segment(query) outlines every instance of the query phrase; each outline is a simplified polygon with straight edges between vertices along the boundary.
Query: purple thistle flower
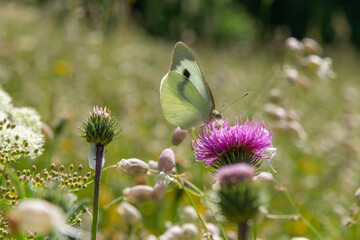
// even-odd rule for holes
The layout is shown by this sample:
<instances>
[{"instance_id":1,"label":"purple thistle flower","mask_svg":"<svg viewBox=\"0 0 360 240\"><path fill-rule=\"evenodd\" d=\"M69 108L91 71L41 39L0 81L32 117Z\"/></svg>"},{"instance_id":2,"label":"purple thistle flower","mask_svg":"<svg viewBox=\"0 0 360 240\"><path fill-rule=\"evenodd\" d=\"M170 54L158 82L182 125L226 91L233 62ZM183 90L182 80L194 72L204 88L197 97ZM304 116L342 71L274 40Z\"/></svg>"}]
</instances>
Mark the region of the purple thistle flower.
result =
<instances>
[{"instance_id":1,"label":"purple thistle flower","mask_svg":"<svg viewBox=\"0 0 360 240\"><path fill-rule=\"evenodd\" d=\"M261 164L261 160L269 161L275 152L275 149L272 149L272 144L273 134L266 126L264 122L258 122L255 118L250 122L248 118L244 123L240 117L235 117L234 127L230 125L229 121L225 120L210 123L206 126L192 143L193 151L197 161L205 161L204 167L212 166L216 169L222 166L242 162L253 164L257 170Z\"/></svg>"}]
</instances>

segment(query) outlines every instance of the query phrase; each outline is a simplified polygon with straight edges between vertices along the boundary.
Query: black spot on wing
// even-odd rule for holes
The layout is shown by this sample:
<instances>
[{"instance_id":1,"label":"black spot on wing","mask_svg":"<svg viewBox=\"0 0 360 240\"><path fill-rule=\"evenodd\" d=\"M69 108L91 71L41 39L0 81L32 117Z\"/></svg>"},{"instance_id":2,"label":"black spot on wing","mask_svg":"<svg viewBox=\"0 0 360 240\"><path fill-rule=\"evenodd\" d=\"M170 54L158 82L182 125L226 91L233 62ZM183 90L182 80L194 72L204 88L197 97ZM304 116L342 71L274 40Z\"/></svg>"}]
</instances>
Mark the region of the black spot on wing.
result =
<instances>
[{"instance_id":1,"label":"black spot on wing","mask_svg":"<svg viewBox=\"0 0 360 240\"><path fill-rule=\"evenodd\" d=\"M190 76L190 72L185 68L183 71L183 75L187 78L191 77Z\"/></svg>"}]
</instances>

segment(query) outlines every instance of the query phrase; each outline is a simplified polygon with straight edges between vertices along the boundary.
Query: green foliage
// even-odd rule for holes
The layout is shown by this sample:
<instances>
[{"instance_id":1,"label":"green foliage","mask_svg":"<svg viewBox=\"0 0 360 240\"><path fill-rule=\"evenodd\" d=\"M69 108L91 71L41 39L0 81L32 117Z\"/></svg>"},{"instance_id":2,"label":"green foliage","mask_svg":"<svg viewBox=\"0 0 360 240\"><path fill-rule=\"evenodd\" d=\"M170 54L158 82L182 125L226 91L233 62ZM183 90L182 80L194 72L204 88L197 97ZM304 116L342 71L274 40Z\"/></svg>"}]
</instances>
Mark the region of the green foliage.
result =
<instances>
[{"instance_id":1,"label":"green foliage","mask_svg":"<svg viewBox=\"0 0 360 240\"><path fill-rule=\"evenodd\" d=\"M56 140L49 138L44 146L44 155L32 160L23 157L20 161L8 163L1 186L6 189L3 193L14 191L18 198L36 197L36 186L30 182L36 179L36 175L46 168L49 176L50 170L71 174L81 171L73 166L73 172L60 167L65 166L82 164L84 173L90 171L87 162L87 147L77 135L82 121L91 106L100 105L109 107L122 126L122 136L108 147L105 167L113 165L123 158L157 159L163 149L169 146L173 129L163 117L160 106L159 93L160 80L167 71L173 45L146 35L134 27L116 29L110 37L86 27L75 12L69 13L60 26L48 8L39 8L10 2L3 4L0 10L1 45L0 52L0 84L12 97L14 106L33 106L52 131L56 131L56 126L64 127ZM273 161L276 171L277 186L269 190L267 214L261 215L257 222L257 235L262 238L277 239L288 239L294 236L305 236L315 240L315 235L302 219L296 221L295 210L284 193L291 195L303 216L309 222L325 237L331 239L356 239L357 224L342 225L350 216L356 224L358 209L354 203L353 196L360 183L358 146L359 140L358 102L359 72L357 56L351 48L343 45L325 48L325 54L332 57L337 78L320 80L315 74L302 75L298 82L288 82L284 75L282 52L274 52L263 46L254 52L240 45L230 45L221 50L199 44L193 47L198 53L200 64L219 106L223 103L227 103L249 91L249 96L233 105L222 114L227 118L234 119L234 115L251 116L264 120L274 133L274 145L279 151ZM120 175L114 168L108 168L103 174L100 197L100 215L99 230L105 238L120 238L129 233L129 228L116 211L116 204L109 204L121 196L124 188L138 184L155 184L154 176L135 178ZM143 229L158 236L166 231L165 222L179 223L179 209L188 203L176 184L172 184L164 198L157 202L147 202L136 205L143 216L143 223L133 231L137 234ZM182 145L174 149L178 169L182 177L208 193L212 187L213 179L210 171L202 167L202 163L195 162L187 137ZM81 207L90 206L80 200L92 197L91 175L83 174L82 179L87 176L87 188L70 188L69 192L77 195L79 201L68 211L70 224L77 224L73 217L78 218ZM191 195L200 213L205 213L206 208L201 198L205 195L192 190ZM286 114L269 115L265 108L268 103L276 104ZM82 228L89 227L89 214L82 214ZM7 198L1 197L1 209L11 208ZM216 213L226 230L234 230L234 226L226 222ZM0 232L9 231L9 225L0 219ZM16 170L25 176L23 181L17 178ZM51 169L50 162L55 162L59 168ZM47 199L58 199L49 193ZM38 170L31 173L33 164ZM48 155L50 147L54 148L52 154ZM67 124L56 124L65 119ZM177 35L168 31L175 40ZM215 222L210 216L206 221ZM187 25L177 32L192 26ZM1 165L0 174L5 170ZM71 186L77 184L71 180Z\"/></svg>"}]
</instances>

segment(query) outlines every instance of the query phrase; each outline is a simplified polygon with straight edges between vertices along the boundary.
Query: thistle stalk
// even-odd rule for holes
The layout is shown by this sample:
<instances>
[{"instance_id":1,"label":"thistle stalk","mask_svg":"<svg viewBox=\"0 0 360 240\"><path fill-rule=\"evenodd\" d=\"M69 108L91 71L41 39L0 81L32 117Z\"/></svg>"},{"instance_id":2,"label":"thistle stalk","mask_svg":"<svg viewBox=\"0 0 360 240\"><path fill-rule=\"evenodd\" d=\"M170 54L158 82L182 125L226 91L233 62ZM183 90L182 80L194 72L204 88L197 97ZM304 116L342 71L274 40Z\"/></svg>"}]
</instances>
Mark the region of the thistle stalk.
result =
<instances>
[{"instance_id":1,"label":"thistle stalk","mask_svg":"<svg viewBox=\"0 0 360 240\"><path fill-rule=\"evenodd\" d=\"M249 236L248 231L249 229L247 221L246 222L242 222L238 224L237 228L238 234L238 240L249 240Z\"/></svg>"},{"instance_id":2,"label":"thistle stalk","mask_svg":"<svg viewBox=\"0 0 360 240\"><path fill-rule=\"evenodd\" d=\"M104 146L100 144L96 144L96 156L95 177L94 184L93 205L93 214L91 232L91 240L96 240L96 236L98 223L99 198L100 188L101 170L102 166L102 158L104 150Z\"/></svg>"}]
</instances>

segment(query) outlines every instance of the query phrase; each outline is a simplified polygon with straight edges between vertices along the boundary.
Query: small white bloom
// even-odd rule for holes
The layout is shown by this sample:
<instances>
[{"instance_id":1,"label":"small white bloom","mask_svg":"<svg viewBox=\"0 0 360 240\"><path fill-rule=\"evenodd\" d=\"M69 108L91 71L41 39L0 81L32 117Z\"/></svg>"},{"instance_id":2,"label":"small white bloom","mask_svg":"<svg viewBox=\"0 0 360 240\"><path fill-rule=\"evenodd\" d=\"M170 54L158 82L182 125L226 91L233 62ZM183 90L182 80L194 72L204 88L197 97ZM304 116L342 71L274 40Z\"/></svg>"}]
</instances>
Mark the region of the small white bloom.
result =
<instances>
[{"instance_id":1,"label":"small white bloom","mask_svg":"<svg viewBox=\"0 0 360 240\"><path fill-rule=\"evenodd\" d=\"M10 115L11 119L12 122L18 124L16 125L21 125L29 128L35 131L40 132L41 126L40 116L38 114L34 109L25 107L20 107L22 108L15 108L11 109Z\"/></svg>"},{"instance_id":2,"label":"small white bloom","mask_svg":"<svg viewBox=\"0 0 360 240\"><path fill-rule=\"evenodd\" d=\"M89 143L88 160L90 168L95 170L96 164L96 144L92 142ZM104 148L102 159L102 166L100 167L103 167L105 162L106 149Z\"/></svg>"},{"instance_id":3,"label":"small white bloom","mask_svg":"<svg viewBox=\"0 0 360 240\"><path fill-rule=\"evenodd\" d=\"M317 74L320 79L324 80L328 79L332 79L336 78L336 74L332 69L332 59L328 57L322 59L319 69L317 70Z\"/></svg>"},{"instance_id":4,"label":"small white bloom","mask_svg":"<svg viewBox=\"0 0 360 240\"><path fill-rule=\"evenodd\" d=\"M9 94L6 92L1 88L0 89L0 109L1 111L8 112L9 110L12 106L11 102L12 100Z\"/></svg>"},{"instance_id":5,"label":"small white bloom","mask_svg":"<svg viewBox=\"0 0 360 240\"><path fill-rule=\"evenodd\" d=\"M166 186L173 180L170 176L163 172L160 172L155 178L158 184Z\"/></svg>"}]
</instances>

